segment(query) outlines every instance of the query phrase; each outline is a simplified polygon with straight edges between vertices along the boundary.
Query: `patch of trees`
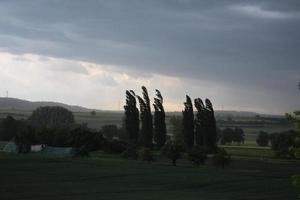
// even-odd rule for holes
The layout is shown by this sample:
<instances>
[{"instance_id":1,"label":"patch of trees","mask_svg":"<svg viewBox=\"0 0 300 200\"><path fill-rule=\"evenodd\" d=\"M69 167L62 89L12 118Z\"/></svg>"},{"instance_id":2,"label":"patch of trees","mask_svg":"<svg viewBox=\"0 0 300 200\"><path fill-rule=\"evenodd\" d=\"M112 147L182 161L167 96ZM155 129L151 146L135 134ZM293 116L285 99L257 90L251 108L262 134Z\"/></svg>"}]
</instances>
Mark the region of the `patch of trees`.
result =
<instances>
[{"instance_id":1,"label":"patch of trees","mask_svg":"<svg viewBox=\"0 0 300 200\"><path fill-rule=\"evenodd\" d=\"M261 131L260 131L257 137L256 141L257 145L262 146L268 146L269 144L270 136L267 132Z\"/></svg>"},{"instance_id":2,"label":"patch of trees","mask_svg":"<svg viewBox=\"0 0 300 200\"><path fill-rule=\"evenodd\" d=\"M28 125L21 130L15 137L15 141L19 153L29 153L31 145L40 144L51 146L62 147L72 147L86 151L92 151L100 149L103 149L105 143L105 139L103 137L101 132L94 132L92 131L84 125L75 125L67 127L68 126L53 128L39 128L33 127Z\"/></svg>"},{"instance_id":3,"label":"patch of trees","mask_svg":"<svg viewBox=\"0 0 300 200\"><path fill-rule=\"evenodd\" d=\"M14 139L15 143L17 146L17 151L20 153L26 153L30 152L31 145L38 144L60 147L73 147L78 149L83 155L87 152L99 149L103 149L106 142L101 132L93 131L83 124L82 125L74 123L74 118L73 113L61 107L40 107L34 111L27 121L23 123L22 127L16 132ZM13 119L8 119L11 121Z\"/></svg>"},{"instance_id":4,"label":"patch of trees","mask_svg":"<svg viewBox=\"0 0 300 200\"><path fill-rule=\"evenodd\" d=\"M206 98L205 105L200 98L194 99L194 105L192 99L187 94L184 104L184 109L182 112L182 117L171 116L170 122L173 127L173 135L175 139L167 141L167 133L165 121L165 113L163 105L163 98L160 91L156 90L156 96L154 99L154 118L152 115L150 105L150 100L147 89L143 86L142 89L142 97L136 95L134 91L130 90L126 91L126 98L124 126L130 142L125 150L122 154L122 157L130 159L138 159L139 151L142 145L142 149L147 150L148 155L150 150L151 152L153 140L155 143L157 148L161 150L161 155L166 157L171 160L173 165L177 165L177 160L187 154L187 157L193 164L198 166L204 164L207 158L208 153L218 152L217 147L217 130L213 106L210 100ZM137 100L139 104L139 111L137 107ZM195 106L197 112L194 112L194 106ZM141 125L141 129L139 131L139 124ZM238 133L241 130L237 129ZM151 160L150 158L144 160Z\"/></svg>"},{"instance_id":5,"label":"patch of trees","mask_svg":"<svg viewBox=\"0 0 300 200\"><path fill-rule=\"evenodd\" d=\"M274 133L270 135L271 147L272 149L275 153L277 157L284 157L295 158L294 152L292 150L295 144L295 140L297 135L297 132L293 130L288 131L279 133Z\"/></svg>"},{"instance_id":6,"label":"patch of trees","mask_svg":"<svg viewBox=\"0 0 300 200\"><path fill-rule=\"evenodd\" d=\"M239 144L244 143L244 133L243 129L239 128L233 128L235 129L230 128L226 128L221 131L220 140L219 138L220 144L222 144L223 145L235 143L239 145Z\"/></svg>"},{"instance_id":7,"label":"patch of trees","mask_svg":"<svg viewBox=\"0 0 300 200\"><path fill-rule=\"evenodd\" d=\"M156 96L154 99L154 127L153 124L153 117L151 112L150 101L147 89L143 85L142 90L142 97L135 94L135 92L131 90L126 90L126 105L124 106L125 112L125 129L129 139L130 139L131 143L138 144L138 143L147 148L152 148L153 138L159 150L166 142L167 138L167 134L165 120L165 113L163 105L163 98L159 90L156 90ZM193 101L197 110L195 117L194 115L194 107L192 99L187 94L184 104L184 109L182 112L182 118L180 123L177 117L171 119L171 123L175 126L177 130L180 129L180 132L174 134L177 139L184 143L186 150L191 149L196 144L204 147L212 151L216 148L217 136L216 120L215 118L213 106L210 100L206 98L205 105L199 97ZM137 101L138 100L140 109L137 108ZM139 126L141 123L141 129L139 132Z\"/></svg>"}]
</instances>

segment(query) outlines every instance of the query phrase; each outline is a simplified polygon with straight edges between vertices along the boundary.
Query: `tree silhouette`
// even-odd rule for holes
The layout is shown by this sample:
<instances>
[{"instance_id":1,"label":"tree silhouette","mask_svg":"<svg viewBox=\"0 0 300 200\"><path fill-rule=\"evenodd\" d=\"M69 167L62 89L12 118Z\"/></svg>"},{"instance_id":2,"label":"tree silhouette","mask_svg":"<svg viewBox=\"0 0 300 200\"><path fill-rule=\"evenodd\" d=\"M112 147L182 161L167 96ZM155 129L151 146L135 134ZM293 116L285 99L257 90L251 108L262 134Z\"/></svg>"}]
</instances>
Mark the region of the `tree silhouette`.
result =
<instances>
[{"instance_id":1,"label":"tree silhouette","mask_svg":"<svg viewBox=\"0 0 300 200\"><path fill-rule=\"evenodd\" d=\"M202 100L199 98L198 98L194 100L195 108L196 106L197 112L195 122L195 137L196 143L197 145L202 146L204 145L205 137L205 131L204 127L205 119L205 107Z\"/></svg>"},{"instance_id":2,"label":"tree silhouette","mask_svg":"<svg viewBox=\"0 0 300 200\"><path fill-rule=\"evenodd\" d=\"M194 120L193 105L191 99L187 94L186 97L186 101L184 104L185 108L182 112L183 116L183 130L184 142L187 149L190 149L194 144Z\"/></svg>"},{"instance_id":3,"label":"tree silhouette","mask_svg":"<svg viewBox=\"0 0 300 200\"><path fill-rule=\"evenodd\" d=\"M139 101L140 106L140 110L141 126L141 141L144 146L150 148L152 148L153 132L153 126L151 109L150 105L150 101L149 96L147 90L145 86L142 86L143 93L143 98L142 98L139 96L137 96Z\"/></svg>"},{"instance_id":4,"label":"tree silhouette","mask_svg":"<svg viewBox=\"0 0 300 200\"><path fill-rule=\"evenodd\" d=\"M154 98L154 103L153 105L155 110L154 117L154 140L156 143L159 149L165 144L166 140L166 132L167 134L165 119L165 113L163 105L163 98L159 90L156 90L156 98Z\"/></svg>"},{"instance_id":5,"label":"tree silhouette","mask_svg":"<svg viewBox=\"0 0 300 200\"><path fill-rule=\"evenodd\" d=\"M216 120L215 118L213 106L210 100L206 98L205 102L206 106L205 107L205 137L204 144L208 149L212 150L215 148L216 148L217 137L217 133Z\"/></svg>"},{"instance_id":6,"label":"tree silhouette","mask_svg":"<svg viewBox=\"0 0 300 200\"><path fill-rule=\"evenodd\" d=\"M127 89L126 94L126 105L124 106L125 112L125 118L124 122L125 128L126 133L130 141L130 142L137 143L139 136L139 112L136 106L136 96L133 90L128 91Z\"/></svg>"},{"instance_id":7,"label":"tree silhouette","mask_svg":"<svg viewBox=\"0 0 300 200\"><path fill-rule=\"evenodd\" d=\"M31 125L35 127L50 128L55 128L68 125L75 123L73 113L65 108L57 106L47 106L43 107L39 107L34 111L33 112L29 118L29 121Z\"/></svg>"}]
</instances>

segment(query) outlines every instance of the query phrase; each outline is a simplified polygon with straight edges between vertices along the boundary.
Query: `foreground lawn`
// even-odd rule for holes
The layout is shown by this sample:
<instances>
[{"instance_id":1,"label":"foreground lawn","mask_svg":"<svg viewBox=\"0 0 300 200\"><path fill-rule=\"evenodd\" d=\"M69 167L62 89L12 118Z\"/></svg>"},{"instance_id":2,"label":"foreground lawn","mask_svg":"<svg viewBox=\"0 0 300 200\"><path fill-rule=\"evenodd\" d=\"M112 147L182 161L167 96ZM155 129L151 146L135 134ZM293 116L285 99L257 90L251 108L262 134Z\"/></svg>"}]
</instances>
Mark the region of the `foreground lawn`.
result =
<instances>
[{"instance_id":1,"label":"foreground lawn","mask_svg":"<svg viewBox=\"0 0 300 200\"><path fill-rule=\"evenodd\" d=\"M239 199L244 200L251 199L255 200L264 199L273 199L284 200L297 198L297 194L295 190L291 185L290 176L296 173L300 173L300 161L264 160L249 158L233 158L233 163L226 169L221 169L210 166L206 166L197 168L182 164L176 167L170 166L168 163L161 161L150 164L139 161L130 161L121 159L116 156L100 154L96 157L75 159L71 158L44 158L30 155L24 156L0 153L0 200L28 200L58 200L67 199L78 200L101 199L135 199L139 200L148 199L180 199L184 200L195 199L215 200L222 199Z\"/></svg>"}]
</instances>

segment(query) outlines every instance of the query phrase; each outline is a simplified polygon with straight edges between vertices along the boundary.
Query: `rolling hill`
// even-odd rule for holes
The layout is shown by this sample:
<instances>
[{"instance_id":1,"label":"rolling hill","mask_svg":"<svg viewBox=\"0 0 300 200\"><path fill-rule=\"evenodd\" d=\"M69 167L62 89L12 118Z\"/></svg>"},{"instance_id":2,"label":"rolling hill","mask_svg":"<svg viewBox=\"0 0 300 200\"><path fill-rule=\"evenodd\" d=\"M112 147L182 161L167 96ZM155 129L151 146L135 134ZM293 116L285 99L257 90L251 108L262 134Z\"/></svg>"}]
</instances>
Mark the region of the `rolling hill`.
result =
<instances>
[{"instance_id":1,"label":"rolling hill","mask_svg":"<svg viewBox=\"0 0 300 200\"><path fill-rule=\"evenodd\" d=\"M0 100L0 110L7 110L5 111L13 110L28 111L32 111L39 107L44 106L60 106L65 108L73 112L89 112L93 110L91 109L80 106L72 105L68 105L63 103L53 102L34 102L20 99L12 98L5 98L1 97Z\"/></svg>"}]
</instances>

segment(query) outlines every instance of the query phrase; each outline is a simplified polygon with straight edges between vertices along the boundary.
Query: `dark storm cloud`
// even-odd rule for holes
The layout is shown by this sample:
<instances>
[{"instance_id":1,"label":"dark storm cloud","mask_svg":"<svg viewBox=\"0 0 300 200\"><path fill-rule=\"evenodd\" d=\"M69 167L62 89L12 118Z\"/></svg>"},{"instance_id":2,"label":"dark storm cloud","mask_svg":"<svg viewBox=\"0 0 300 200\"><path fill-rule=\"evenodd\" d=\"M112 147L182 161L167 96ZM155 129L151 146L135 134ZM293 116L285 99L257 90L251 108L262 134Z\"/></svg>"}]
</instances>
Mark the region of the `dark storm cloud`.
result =
<instances>
[{"instance_id":1,"label":"dark storm cloud","mask_svg":"<svg viewBox=\"0 0 300 200\"><path fill-rule=\"evenodd\" d=\"M144 0L126 1L98 1L94 0L82 1L66 0L46 1L40 0L18 1L0 1L0 49L16 53L31 53L98 62L96 63L114 65L125 71L130 70L138 70L142 72L165 74L197 79L208 79L230 84L246 85L271 88L276 86L282 89L295 83L299 77L294 74L300 74L300 25L300 1L277 1L273 0L265 1L231 1L167 0L148 1ZM273 80L283 74L287 75L284 80Z\"/></svg>"}]
</instances>

